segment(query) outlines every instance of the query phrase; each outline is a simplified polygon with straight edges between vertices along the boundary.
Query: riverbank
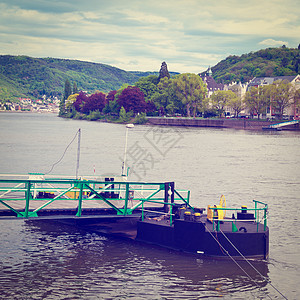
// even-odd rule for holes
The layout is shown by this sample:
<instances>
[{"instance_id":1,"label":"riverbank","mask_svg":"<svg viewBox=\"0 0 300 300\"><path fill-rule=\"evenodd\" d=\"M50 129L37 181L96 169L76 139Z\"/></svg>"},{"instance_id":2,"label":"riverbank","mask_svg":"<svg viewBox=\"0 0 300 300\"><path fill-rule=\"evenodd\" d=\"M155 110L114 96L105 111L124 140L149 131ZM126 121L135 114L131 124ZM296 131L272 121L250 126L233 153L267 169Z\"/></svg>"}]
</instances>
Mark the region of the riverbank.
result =
<instances>
[{"instance_id":1,"label":"riverbank","mask_svg":"<svg viewBox=\"0 0 300 300\"><path fill-rule=\"evenodd\" d=\"M148 123L152 125L169 126L176 126L199 127L205 127L224 128L228 128L250 130L262 130L262 128L270 125L279 123L284 121L280 121L276 120L274 121L246 119L211 119L189 118L178 118L166 117L162 118L158 117L148 117ZM300 131L299 123L294 125L289 125L281 128L283 130L293 130Z\"/></svg>"},{"instance_id":2,"label":"riverbank","mask_svg":"<svg viewBox=\"0 0 300 300\"><path fill-rule=\"evenodd\" d=\"M249 130L262 130L262 128L274 124L285 122L287 121L282 120L277 120L269 121L265 120L245 119L216 119L210 118L212 119L177 117L146 117L145 122L139 123L135 123L141 125L146 124L150 125L169 126L197 127L218 128L227 128ZM281 130L300 131L300 127L299 124L295 124L282 127ZM115 121L104 119L91 120L85 119L74 119L75 120L80 120L95 121L107 123L115 123L120 124L120 121ZM0 112L5 113L33 113L28 111L0 111ZM37 112L39 113L52 114L54 112ZM134 122L134 120L131 121Z\"/></svg>"}]
</instances>

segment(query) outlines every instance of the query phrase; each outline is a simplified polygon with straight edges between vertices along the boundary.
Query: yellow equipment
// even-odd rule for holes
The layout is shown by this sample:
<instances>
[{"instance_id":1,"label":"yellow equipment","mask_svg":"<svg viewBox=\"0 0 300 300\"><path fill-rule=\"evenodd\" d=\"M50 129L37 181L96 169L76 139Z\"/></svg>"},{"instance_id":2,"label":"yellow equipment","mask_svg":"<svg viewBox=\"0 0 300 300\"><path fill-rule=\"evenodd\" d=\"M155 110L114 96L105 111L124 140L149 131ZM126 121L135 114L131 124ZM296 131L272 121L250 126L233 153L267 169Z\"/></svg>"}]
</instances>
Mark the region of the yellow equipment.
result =
<instances>
[{"instance_id":1,"label":"yellow equipment","mask_svg":"<svg viewBox=\"0 0 300 300\"><path fill-rule=\"evenodd\" d=\"M221 195L220 200L220 201L219 205L214 205L215 208L219 208L217 209L212 209L210 204L209 206L208 204L207 213L207 219L211 222L213 222L213 220L223 220L225 217L226 211L221 208L226 208L226 200L224 195Z\"/></svg>"}]
</instances>

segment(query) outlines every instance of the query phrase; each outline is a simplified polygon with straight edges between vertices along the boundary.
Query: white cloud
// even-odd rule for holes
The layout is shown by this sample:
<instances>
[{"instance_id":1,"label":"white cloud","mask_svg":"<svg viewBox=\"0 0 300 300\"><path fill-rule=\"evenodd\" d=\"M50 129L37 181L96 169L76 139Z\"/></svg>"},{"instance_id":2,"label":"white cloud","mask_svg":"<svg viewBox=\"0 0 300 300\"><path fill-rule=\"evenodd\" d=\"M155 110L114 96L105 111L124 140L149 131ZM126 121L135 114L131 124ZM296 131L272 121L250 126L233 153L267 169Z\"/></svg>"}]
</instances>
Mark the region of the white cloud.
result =
<instances>
[{"instance_id":1,"label":"white cloud","mask_svg":"<svg viewBox=\"0 0 300 300\"><path fill-rule=\"evenodd\" d=\"M138 70L142 71L159 69L161 62L166 60L170 71L189 72L200 72L208 66L212 66L230 54L238 55L259 49L261 45L274 46L288 45L295 48L299 44L300 21L300 8L297 4L298 0L288 0L284 2L277 0L255 0L248 2L233 0L221 1L213 0L209 1L195 0L154 0L146 2L137 0L126 0L103 1L97 0L73 1L71 6L67 0L55 1L6 0L0 2L0 47L2 54L22 54L38 57L55 57L80 59L109 64L128 70Z\"/></svg>"},{"instance_id":2,"label":"white cloud","mask_svg":"<svg viewBox=\"0 0 300 300\"><path fill-rule=\"evenodd\" d=\"M288 46L288 42L284 41L282 41L271 39L266 39L258 43L261 45L263 45L273 47L285 45Z\"/></svg>"}]
</instances>

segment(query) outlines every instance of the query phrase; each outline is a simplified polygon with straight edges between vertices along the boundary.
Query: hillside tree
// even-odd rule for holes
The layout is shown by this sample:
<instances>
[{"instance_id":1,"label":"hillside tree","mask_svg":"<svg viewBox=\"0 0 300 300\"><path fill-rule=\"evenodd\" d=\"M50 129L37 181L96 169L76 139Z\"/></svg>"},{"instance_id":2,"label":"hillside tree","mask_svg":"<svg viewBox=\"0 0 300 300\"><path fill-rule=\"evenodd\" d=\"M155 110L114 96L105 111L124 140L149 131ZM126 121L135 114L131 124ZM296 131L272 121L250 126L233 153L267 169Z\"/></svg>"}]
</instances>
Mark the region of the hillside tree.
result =
<instances>
[{"instance_id":1,"label":"hillside tree","mask_svg":"<svg viewBox=\"0 0 300 300\"><path fill-rule=\"evenodd\" d=\"M77 94L78 92L78 90L76 82L74 82L73 85L73 94Z\"/></svg>"},{"instance_id":2,"label":"hillside tree","mask_svg":"<svg viewBox=\"0 0 300 300\"><path fill-rule=\"evenodd\" d=\"M68 98L72 93L72 89L70 81L68 79L65 81L64 94L64 100L68 99Z\"/></svg>"}]
</instances>

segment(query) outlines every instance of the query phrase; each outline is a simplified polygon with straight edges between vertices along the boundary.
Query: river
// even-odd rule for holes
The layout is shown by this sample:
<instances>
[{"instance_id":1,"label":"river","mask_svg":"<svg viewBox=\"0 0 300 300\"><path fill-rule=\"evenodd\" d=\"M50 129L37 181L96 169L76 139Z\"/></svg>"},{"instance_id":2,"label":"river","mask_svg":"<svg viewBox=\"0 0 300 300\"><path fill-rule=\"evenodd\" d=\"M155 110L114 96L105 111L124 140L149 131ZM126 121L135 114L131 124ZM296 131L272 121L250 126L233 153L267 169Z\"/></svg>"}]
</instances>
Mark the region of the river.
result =
<instances>
[{"instance_id":1,"label":"river","mask_svg":"<svg viewBox=\"0 0 300 300\"><path fill-rule=\"evenodd\" d=\"M255 268L246 263L237 266L234 262L205 259L152 246L112 238L62 225L20 220L0 220L0 294L3 299L200 299L204 298L241 299L282 299L283 295L289 299L298 299L300 290L299 284L300 260L299 214L300 210L300 132L269 132L223 129L148 126L142 125L128 130L127 163L131 180L156 181L175 181L177 188L191 190L191 204L201 207L218 203L222 193L226 196L227 206L238 207L243 204L251 207L253 199L269 203L268 225L270 229L270 257L268 261L251 262ZM77 139L71 143L80 127L81 137L79 175L120 174L123 159L126 129L125 125L62 119L50 114L14 113L0 113L0 173L8 173L49 172L54 164L51 174L75 175L77 163ZM58 162L67 148L64 158Z\"/></svg>"}]
</instances>

